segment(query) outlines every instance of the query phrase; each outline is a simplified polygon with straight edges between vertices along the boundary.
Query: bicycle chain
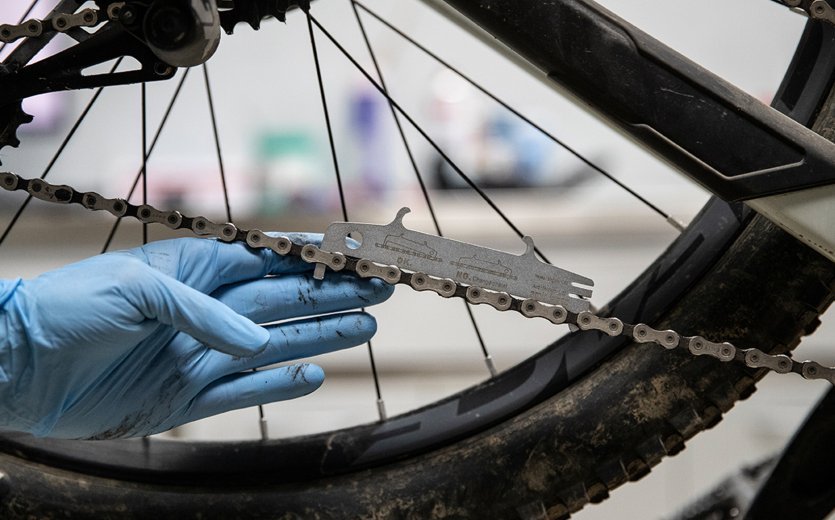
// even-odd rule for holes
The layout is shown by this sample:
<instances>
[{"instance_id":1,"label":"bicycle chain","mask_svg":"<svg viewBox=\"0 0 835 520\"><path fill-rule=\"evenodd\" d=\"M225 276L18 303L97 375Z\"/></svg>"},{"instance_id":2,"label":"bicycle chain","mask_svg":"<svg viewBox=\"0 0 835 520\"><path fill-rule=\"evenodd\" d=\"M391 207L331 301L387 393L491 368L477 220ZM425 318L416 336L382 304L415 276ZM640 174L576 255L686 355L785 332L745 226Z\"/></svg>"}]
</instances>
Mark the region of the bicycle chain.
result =
<instances>
[{"instance_id":1,"label":"bicycle chain","mask_svg":"<svg viewBox=\"0 0 835 520\"><path fill-rule=\"evenodd\" d=\"M64 33L74 28L83 27L93 27L104 21L99 10L88 8L75 13L57 13L46 19L30 19L17 24L0 24L0 42L7 43L12 43L22 38L29 37L39 37L47 31L52 31Z\"/></svg>"},{"instance_id":2,"label":"bicycle chain","mask_svg":"<svg viewBox=\"0 0 835 520\"><path fill-rule=\"evenodd\" d=\"M46 31L66 32L76 27L93 27L106 20L113 20L118 18L118 10L125 2L119 2L111 6L106 16L99 10L88 8L75 13L61 13L44 20L34 19L26 20L18 24L0 24L0 43L11 43L26 37L39 37ZM265 7L255 3L248 7L248 13L236 13L236 18L226 21L225 28L230 33L238 21L246 21L257 29L261 18L266 15L273 15L282 20L286 11L293 2L286 1L280 6L274 0L265 3ZM823 21L835 25L835 9L825 0L782 0L783 4L813 19Z\"/></svg>"},{"instance_id":3,"label":"bicycle chain","mask_svg":"<svg viewBox=\"0 0 835 520\"><path fill-rule=\"evenodd\" d=\"M782 0L783 4L815 20L823 21L835 25L835 8L826 0Z\"/></svg>"},{"instance_id":4,"label":"bicycle chain","mask_svg":"<svg viewBox=\"0 0 835 520\"><path fill-rule=\"evenodd\" d=\"M500 311L515 311L529 318L543 318L555 324L573 325L583 331L593 330L612 336L623 336L637 343L655 343L668 350L681 348L696 356L707 355L723 362L738 361L753 369L763 368L779 373L793 372L808 380L825 379L835 386L835 368L825 366L813 361L795 361L787 355L772 355L755 348L741 349L727 342L712 342L701 336L683 336L673 330L657 330L644 323L628 324L615 317L603 317L588 311L573 314L562 306L548 304L532 299L522 299L506 293L485 289L446 278L437 278L424 273L409 271L394 265L384 265L365 259L324 251L312 244L300 245L283 236L272 236L258 229L244 230L231 223L218 224L205 217L188 217L177 211L162 211L149 205L135 205L123 199L105 197L95 192L80 192L69 186L51 184L41 179L26 179L9 172L0 172L0 186L8 191L25 191L34 198L47 202L62 204L78 204L92 211L106 211L119 218L133 218L143 223L162 224L173 230L189 230L199 237L215 238L227 243L240 242L254 249L269 249L282 256L295 256L306 262L324 264L334 271L349 271L362 278L377 278L393 285L406 285L418 291L431 291L445 298L458 297L474 304L487 304Z\"/></svg>"}]
</instances>

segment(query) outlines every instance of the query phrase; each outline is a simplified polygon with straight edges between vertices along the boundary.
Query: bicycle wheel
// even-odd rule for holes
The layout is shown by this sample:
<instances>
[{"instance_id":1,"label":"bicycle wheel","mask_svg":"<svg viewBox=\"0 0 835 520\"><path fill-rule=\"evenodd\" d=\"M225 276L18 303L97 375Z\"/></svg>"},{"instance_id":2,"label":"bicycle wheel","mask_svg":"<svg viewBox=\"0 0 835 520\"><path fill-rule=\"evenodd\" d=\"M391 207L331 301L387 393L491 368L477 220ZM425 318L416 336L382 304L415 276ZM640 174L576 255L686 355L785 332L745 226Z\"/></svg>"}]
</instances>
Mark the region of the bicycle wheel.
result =
<instances>
[{"instance_id":1,"label":"bicycle wheel","mask_svg":"<svg viewBox=\"0 0 835 520\"><path fill-rule=\"evenodd\" d=\"M605 496L609 490L628 480L639 478L664 456L679 451L688 437L716 423L735 401L748 395L762 372L649 348L606 336L579 334L561 339L527 361L485 383L427 407L382 423L296 439L252 443L80 442L35 440L18 436L3 437L0 467L5 474L2 506L13 516L52 516L59 510L83 516L144 516L301 517L561 517ZM818 314L830 303L835 274L831 264L744 208L712 200L691 226L651 266L607 307L612 315L781 353L793 347L800 336L813 330ZM809 53L822 60L823 54L811 48L830 37L826 29L810 25L779 100L810 79ZM833 128L828 88L804 90L803 106L815 104L819 130Z\"/></svg>"}]
</instances>

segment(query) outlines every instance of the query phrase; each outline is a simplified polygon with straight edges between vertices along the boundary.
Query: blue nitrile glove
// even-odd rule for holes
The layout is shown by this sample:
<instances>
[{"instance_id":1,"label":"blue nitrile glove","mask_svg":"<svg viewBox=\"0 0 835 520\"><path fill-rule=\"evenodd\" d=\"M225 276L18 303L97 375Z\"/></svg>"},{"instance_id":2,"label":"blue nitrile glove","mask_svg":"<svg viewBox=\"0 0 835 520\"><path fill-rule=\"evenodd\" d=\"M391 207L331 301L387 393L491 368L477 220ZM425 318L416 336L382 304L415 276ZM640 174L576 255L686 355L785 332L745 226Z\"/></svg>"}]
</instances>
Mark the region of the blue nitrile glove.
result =
<instances>
[{"instance_id":1,"label":"blue nitrile glove","mask_svg":"<svg viewBox=\"0 0 835 520\"><path fill-rule=\"evenodd\" d=\"M321 283L310 276L313 266L295 258L281 257L268 250L253 251L242 245L202 239L179 239L153 243L141 248L97 256L26 281L3 281L0 289L0 429L28 432L38 436L104 439L148 435L225 411L302 396L316 390L325 378L320 367L306 363L251 372L253 368L338 350L364 343L376 332L376 322L369 314L354 312L290 321L264 328L255 324L334 312L380 303L391 295L392 287L377 280L363 280L331 272ZM295 243L319 243L322 235L290 235Z\"/></svg>"}]
</instances>

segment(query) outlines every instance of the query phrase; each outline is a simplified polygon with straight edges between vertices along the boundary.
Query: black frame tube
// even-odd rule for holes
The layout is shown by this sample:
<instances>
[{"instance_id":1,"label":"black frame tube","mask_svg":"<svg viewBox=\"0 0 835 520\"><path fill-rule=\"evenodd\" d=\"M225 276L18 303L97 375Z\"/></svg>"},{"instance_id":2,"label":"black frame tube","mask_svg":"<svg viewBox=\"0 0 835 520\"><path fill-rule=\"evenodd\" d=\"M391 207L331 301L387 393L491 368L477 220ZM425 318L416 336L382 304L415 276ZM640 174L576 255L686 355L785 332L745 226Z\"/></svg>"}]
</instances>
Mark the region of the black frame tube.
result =
<instances>
[{"instance_id":1,"label":"black frame tube","mask_svg":"<svg viewBox=\"0 0 835 520\"><path fill-rule=\"evenodd\" d=\"M835 145L679 54L595 3L587 0L519 0L513 3L502 0L442 0L475 23L637 141L725 200L746 200L835 182ZM835 49L832 31L826 33L827 44Z\"/></svg>"}]
</instances>

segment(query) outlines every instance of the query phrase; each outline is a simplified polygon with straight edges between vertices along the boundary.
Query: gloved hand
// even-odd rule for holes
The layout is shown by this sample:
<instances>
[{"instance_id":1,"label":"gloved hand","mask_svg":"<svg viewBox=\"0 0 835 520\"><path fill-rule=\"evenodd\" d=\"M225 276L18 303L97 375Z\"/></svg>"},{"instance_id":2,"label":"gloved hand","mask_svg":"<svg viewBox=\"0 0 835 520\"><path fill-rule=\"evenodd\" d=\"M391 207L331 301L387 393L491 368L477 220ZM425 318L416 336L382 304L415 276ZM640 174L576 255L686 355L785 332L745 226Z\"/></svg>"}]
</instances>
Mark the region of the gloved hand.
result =
<instances>
[{"instance_id":1,"label":"gloved hand","mask_svg":"<svg viewBox=\"0 0 835 520\"><path fill-rule=\"evenodd\" d=\"M29 432L38 436L103 439L148 435L225 411L303 396L320 387L324 377L321 367L304 363L254 372L250 369L347 348L366 342L376 332L376 322L369 314L354 312L290 321L264 328L256 324L374 305L388 298L394 289L385 283L331 272L321 283L310 276L313 266L295 258L282 257L268 250L251 250L242 245L201 239L179 239L153 243L136 249L97 256L26 281L19 280L0 282L0 429ZM321 235L290 235L295 243L320 243Z\"/></svg>"}]
</instances>

